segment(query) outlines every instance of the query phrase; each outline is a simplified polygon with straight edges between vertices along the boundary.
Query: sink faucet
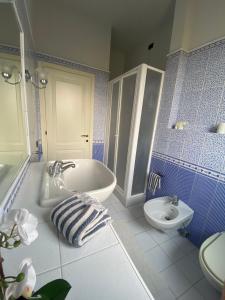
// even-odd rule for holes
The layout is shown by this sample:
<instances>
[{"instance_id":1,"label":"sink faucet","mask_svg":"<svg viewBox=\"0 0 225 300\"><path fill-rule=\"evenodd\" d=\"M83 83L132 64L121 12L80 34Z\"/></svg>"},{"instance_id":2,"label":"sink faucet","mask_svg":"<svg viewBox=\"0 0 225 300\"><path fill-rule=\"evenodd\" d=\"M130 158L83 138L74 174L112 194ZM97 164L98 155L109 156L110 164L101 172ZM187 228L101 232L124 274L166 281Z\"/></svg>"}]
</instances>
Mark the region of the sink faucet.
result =
<instances>
[{"instance_id":1,"label":"sink faucet","mask_svg":"<svg viewBox=\"0 0 225 300\"><path fill-rule=\"evenodd\" d=\"M179 202L179 200L178 196L174 195L175 196L171 197L170 202L172 205L177 206L178 206Z\"/></svg>"},{"instance_id":2,"label":"sink faucet","mask_svg":"<svg viewBox=\"0 0 225 300\"><path fill-rule=\"evenodd\" d=\"M71 167L74 168L76 167L75 163L71 161L64 162L62 161L56 161L51 165L49 166L48 170L48 174L52 177L53 177L62 173L67 169Z\"/></svg>"}]
</instances>

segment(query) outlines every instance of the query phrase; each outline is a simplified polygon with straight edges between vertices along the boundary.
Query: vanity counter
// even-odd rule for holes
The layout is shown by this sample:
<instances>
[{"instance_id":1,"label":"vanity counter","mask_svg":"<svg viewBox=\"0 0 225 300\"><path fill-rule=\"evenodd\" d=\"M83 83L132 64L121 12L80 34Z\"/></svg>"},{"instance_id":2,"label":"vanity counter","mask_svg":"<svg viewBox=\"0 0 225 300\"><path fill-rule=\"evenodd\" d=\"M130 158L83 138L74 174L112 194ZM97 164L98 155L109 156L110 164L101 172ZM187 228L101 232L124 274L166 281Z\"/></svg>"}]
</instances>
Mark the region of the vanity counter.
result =
<instances>
[{"instance_id":1,"label":"vanity counter","mask_svg":"<svg viewBox=\"0 0 225 300\"><path fill-rule=\"evenodd\" d=\"M59 235L49 220L50 209L39 207L38 202L39 194L44 166L44 163L31 163L14 203L12 208L26 208L38 218L39 222L38 228L39 234L38 239L29 246L23 246L9 251L3 250L3 257L11 263L5 266L6 273L14 274L20 264L21 260L26 257L31 257L37 274L37 282L36 289L48 282L57 278L64 278L73 286L66 300L86 300L90 299L97 300L138 300L145 300L154 299L131 260L112 225L105 227L107 228L96 236L81 248L75 248L67 244L65 240Z\"/></svg>"}]
</instances>

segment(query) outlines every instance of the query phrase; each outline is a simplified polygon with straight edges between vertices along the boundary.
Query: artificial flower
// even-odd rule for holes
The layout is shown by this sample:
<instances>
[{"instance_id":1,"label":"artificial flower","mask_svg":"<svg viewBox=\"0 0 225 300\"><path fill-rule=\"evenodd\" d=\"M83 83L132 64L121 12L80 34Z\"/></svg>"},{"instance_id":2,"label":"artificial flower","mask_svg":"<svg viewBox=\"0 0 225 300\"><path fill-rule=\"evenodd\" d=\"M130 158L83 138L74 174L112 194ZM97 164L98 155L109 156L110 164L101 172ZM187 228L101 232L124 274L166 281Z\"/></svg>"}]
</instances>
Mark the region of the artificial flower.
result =
<instances>
[{"instance_id":1,"label":"artificial flower","mask_svg":"<svg viewBox=\"0 0 225 300\"><path fill-rule=\"evenodd\" d=\"M15 231L16 233L19 237L21 242L25 245L29 245L38 237L38 233L36 229L38 224L38 222L37 218L30 213L27 209L11 209L7 214L3 216L2 223L0 227L2 231L5 231L10 232L15 224Z\"/></svg>"},{"instance_id":2,"label":"artificial flower","mask_svg":"<svg viewBox=\"0 0 225 300\"><path fill-rule=\"evenodd\" d=\"M22 296L26 299L29 299L32 295L36 282L36 275L31 259L27 258L22 261L22 262L19 269L19 273L23 273L24 275L24 279L20 282L15 282L8 285L10 286L6 289L5 296L4 300L9 300L12 296L15 300Z\"/></svg>"}]
</instances>

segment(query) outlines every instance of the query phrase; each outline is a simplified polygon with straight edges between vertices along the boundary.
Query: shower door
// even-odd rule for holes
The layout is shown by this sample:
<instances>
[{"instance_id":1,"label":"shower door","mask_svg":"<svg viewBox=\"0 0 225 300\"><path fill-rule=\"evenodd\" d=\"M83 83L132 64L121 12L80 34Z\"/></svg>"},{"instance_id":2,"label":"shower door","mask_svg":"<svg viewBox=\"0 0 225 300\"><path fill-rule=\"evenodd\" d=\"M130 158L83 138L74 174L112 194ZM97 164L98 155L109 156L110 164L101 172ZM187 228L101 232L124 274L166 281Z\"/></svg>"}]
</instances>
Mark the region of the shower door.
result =
<instances>
[{"instance_id":1,"label":"shower door","mask_svg":"<svg viewBox=\"0 0 225 300\"><path fill-rule=\"evenodd\" d=\"M148 68L146 75L144 95L142 107L140 123L137 144L134 169L132 179L133 177L131 196L145 193L150 153L153 144L154 134L157 117L157 113L159 105L159 99L161 88L162 78L163 74L153 69Z\"/></svg>"},{"instance_id":2,"label":"shower door","mask_svg":"<svg viewBox=\"0 0 225 300\"><path fill-rule=\"evenodd\" d=\"M117 180L117 185L123 192L125 188L126 171L127 169L127 163L129 148L129 144L131 132L132 117L133 111L133 106L135 98L136 83L137 77L138 72L136 70L124 75L111 82L111 95L110 124L108 146L108 155L107 166L116 174Z\"/></svg>"},{"instance_id":3,"label":"shower door","mask_svg":"<svg viewBox=\"0 0 225 300\"><path fill-rule=\"evenodd\" d=\"M131 135L131 128L132 118L133 106L135 97L135 93L137 73L134 73L123 78L122 83L121 99L120 118L118 137L118 147L117 151L116 170L117 184L123 192L125 189L125 185L127 165L128 154L130 137Z\"/></svg>"},{"instance_id":4,"label":"shower door","mask_svg":"<svg viewBox=\"0 0 225 300\"><path fill-rule=\"evenodd\" d=\"M115 159L117 141L118 133L117 135L118 123L118 111L119 105L120 87L121 83L120 81L116 81L116 82L112 84L111 91L111 115L110 122L109 141L108 160L107 166L114 172L115 172L115 163L114 165Z\"/></svg>"},{"instance_id":5,"label":"shower door","mask_svg":"<svg viewBox=\"0 0 225 300\"><path fill-rule=\"evenodd\" d=\"M108 147L108 166L115 174L117 178L117 185L115 191L117 197L127 206L144 201L145 197L146 186L155 132L163 81L164 71L142 64L110 82L111 90L111 96L110 127L108 134L109 138Z\"/></svg>"}]
</instances>

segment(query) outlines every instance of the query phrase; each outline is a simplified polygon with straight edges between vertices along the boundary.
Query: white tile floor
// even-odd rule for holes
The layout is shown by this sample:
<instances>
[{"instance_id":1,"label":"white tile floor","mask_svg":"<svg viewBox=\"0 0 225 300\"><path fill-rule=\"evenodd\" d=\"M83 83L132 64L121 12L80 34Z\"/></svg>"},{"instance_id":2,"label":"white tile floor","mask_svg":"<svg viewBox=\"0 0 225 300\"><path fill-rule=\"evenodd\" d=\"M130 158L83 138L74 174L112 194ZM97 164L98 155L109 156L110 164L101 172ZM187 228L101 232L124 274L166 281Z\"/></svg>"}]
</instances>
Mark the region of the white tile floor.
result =
<instances>
[{"instance_id":1,"label":"white tile floor","mask_svg":"<svg viewBox=\"0 0 225 300\"><path fill-rule=\"evenodd\" d=\"M125 208L113 194L104 204L108 207L110 213L114 220L113 225L122 241L127 251L148 287L153 294L156 300L172 300L176 299L183 300L219 300L221 295L206 281L200 268L198 261L198 249L190 242L186 239L178 235L177 231L172 231L165 233L159 231L151 227L146 221L143 214L143 209L142 205L129 208Z\"/></svg>"},{"instance_id":2,"label":"white tile floor","mask_svg":"<svg viewBox=\"0 0 225 300\"><path fill-rule=\"evenodd\" d=\"M31 257L37 274L37 279L36 290L48 282L58 278L64 278L70 283L72 287L66 299L69 300L86 300L90 299L107 300L123 300L127 299L132 300L153 300L153 299L140 276L129 258L124 248L121 244L114 230L109 226L92 240L80 248L75 248L66 243L56 231L49 221L49 209L41 208L38 204L38 199L39 183L40 176L39 172L35 172L35 164L31 164L22 186L17 196L13 208L27 207L39 220L38 230L40 236L29 246L20 246L19 248L11 250L3 250L2 254L5 260L4 267L5 274L10 275L16 275L17 271L22 259L26 257Z\"/></svg>"},{"instance_id":3,"label":"white tile floor","mask_svg":"<svg viewBox=\"0 0 225 300\"><path fill-rule=\"evenodd\" d=\"M135 273L130 271L131 266L128 262L124 263L124 253L119 245L118 240L109 227L104 234L96 236L91 242L76 251L59 236L49 221L49 209L41 208L38 204L38 198L39 184L42 168L41 164L31 166L24 181L26 188L21 188L17 197L14 207L27 207L39 220L39 238L30 247L23 247L7 252L3 251L3 256L11 262L5 266L6 273L14 274L22 258L31 256L38 274L37 289L49 281L61 277L66 279L74 286L69 295L68 300L82 299L90 299L90 293L92 299L106 300L113 299L121 300L132 299L144 300L149 299L139 280L135 277ZM133 262L156 300L172 300L176 299L183 300L219 300L220 296L205 279L198 263L198 250L187 240L181 237L175 232L162 233L151 227L144 218L142 205L129 208L125 208L113 194L104 204L109 208L109 212L114 219L113 226L123 243ZM101 280L110 285L111 294L108 295L109 285L103 288ZM100 278L102 273L100 269L104 269L104 278ZM84 288L87 277L88 281L88 288ZM88 273L81 272L86 268Z\"/></svg>"}]
</instances>

